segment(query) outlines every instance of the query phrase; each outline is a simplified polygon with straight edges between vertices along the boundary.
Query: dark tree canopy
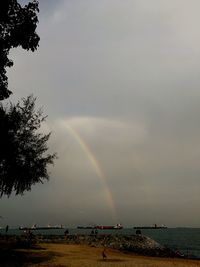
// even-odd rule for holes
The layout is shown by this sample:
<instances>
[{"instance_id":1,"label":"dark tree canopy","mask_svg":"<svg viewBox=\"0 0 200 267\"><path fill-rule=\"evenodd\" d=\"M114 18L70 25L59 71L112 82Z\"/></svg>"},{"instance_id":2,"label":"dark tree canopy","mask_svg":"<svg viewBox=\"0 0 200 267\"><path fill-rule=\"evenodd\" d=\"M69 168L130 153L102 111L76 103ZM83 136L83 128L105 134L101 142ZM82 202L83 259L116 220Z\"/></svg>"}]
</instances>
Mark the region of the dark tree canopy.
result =
<instances>
[{"instance_id":1,"label":"dark tree canopy","mask_svg":"<svg viewBox=\"0 0 200 267\"><path fill-rule=\"evenodd\" d=\"M17 194L23 194L24 191L31 190L31 186L37 183L49 178L47 170L47 166L53 163L56 154L48 154L47 142L51 134L42 134L38 132L41 124L45 119L41 111L35 111L35 99L30 95L28 98L24 98L21 103L6 105L0 102L0 196L5 195L10 195L13 191ZM24 49L36 51L40 39L36 32L38 20L37 13L39 12L37 0L33 0L23 7L19 4L17 0L0 0L0 100L7 99L12 92L8 88L8 80L6 74L6 67L12 67L13 63L8 57L10 49L20 46Z\"/></svg>"},{"instance_id":2,"label":"dark tree canopy","mask_svg":"<svg viewBox=\"0 0 200 267\"><path fill-rule=\"evenodd\" d=\"M0 100L7 99L12 92L8 88L8 80L6 74L6 68L10 67L14 64L8 57L9 52L11 48L15 48L20 46L24 49L33 51L37 49L40 37L36 34L36 29L38 21L37 12L39 12L38 5L38 1L34 0L23 7L19 4L17 0L0 0Z\"/></svg>"},{"instance_id":3,"label":"dark tree canopy","mask_svg":"<svg viewBox=\"0 0 200 267\"><path fill-rule=\"evenodd\" d=\"M35 98L30 96L27 98L22 100L22 105L18 102L16 105L10 104L10 106L6 108L0 105L0 159L0 193L1 195L5 194L9 196L14 190L16 194L23 194L23 191L30 190L32 185L36 183L41 182L49 177L47 171L46 166L53 163L53 159L55 158L55 154L46 154L48 149L47 144L50 134L43 134L37 132L45 118L42 114L41 110L35 111Z\"/></svg>"}]
</instances>

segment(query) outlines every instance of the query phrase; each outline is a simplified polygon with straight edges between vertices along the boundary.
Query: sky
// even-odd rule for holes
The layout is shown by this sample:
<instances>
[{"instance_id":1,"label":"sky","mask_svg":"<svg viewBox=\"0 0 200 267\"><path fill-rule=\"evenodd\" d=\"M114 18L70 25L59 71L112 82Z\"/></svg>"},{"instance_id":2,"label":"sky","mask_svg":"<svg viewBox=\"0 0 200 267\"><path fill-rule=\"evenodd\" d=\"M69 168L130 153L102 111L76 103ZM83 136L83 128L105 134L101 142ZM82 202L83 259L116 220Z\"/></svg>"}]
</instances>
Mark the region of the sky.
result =
<instances>
[{"instance_id":1,"label":"sky","mask_svg":"<svg viewBox=\"0 0 200 267\"><path fill-rule=\"evenodd\" d=\"M200 4L199 0L128 0L124 1L120 0L40 0L39 22L37 31L41 39L39 48L35 53L24 51L20 48L11 51L10 57L14 62L14 66L8 70L9 84L13 94L10 100L15 101L32 93L37 97L37 105L42 107L48 118L41 130L45 132L52 131L49 147L50 151L56 151L58 155L55 165L49 168L50 181L35 186L22 196L2 197L0 203L2 217L0 225L25 226L37 223L41 225L61 223L68 227L92 224L114 224L119 222L128 227L139 225L165 224L170 227L179 226L200 227L199 203L200 199L200 73L200 19L199 14Z\"/></svg>"}]
</instances>

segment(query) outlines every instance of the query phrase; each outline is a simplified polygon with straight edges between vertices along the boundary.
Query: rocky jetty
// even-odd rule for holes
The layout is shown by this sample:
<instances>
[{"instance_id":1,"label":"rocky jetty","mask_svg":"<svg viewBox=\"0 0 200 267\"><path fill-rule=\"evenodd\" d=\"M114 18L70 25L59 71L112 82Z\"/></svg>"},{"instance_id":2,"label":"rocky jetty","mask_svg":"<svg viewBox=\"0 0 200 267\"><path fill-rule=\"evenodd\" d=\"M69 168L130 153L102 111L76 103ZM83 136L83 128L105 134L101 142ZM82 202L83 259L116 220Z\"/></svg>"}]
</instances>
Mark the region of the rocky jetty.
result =
<instances>
[{"instance_id":1,"label":"rocky jetty","mask_svg":"<svg viewBox=\"0 0 200 267\"><path fill-rule=\"evenodd\" d=\"M95 247L105 247L120 250L127 252L131 252L135 253L149 256L166 257L185 257L180 253L172 250L161 245L154 240L146 236L138 234L132 235L122 235L100 234L82 235L76 234L72 235L66 234L68 235L34 235L33 233L29 234L24 234L20 236L0 236L0 243L3 242L9 243L15 247L31 247L38 244L43 243L59 243L72 244L89 245Z\"/></svg>"},{"instance_id":2,"label":"rocky jetty","mask_svg":"<svg viewBox=\"0 0 200 267\"><path fill-rule=\"evenodd\" d=\"M70 244L85 244L96 247L107 247L129 252L133 252L139 254L151 256L168 257L183 257L175 252L161 245L154 240L146 236L142 235L131 235L127 236L121 235L107 235L99 234L97 235L68 235L63 238L59 237L55 239L55 236L51 236L45 237L45 241L42 237L40 242L62 242Z\"/></svg>"}]
</instances>

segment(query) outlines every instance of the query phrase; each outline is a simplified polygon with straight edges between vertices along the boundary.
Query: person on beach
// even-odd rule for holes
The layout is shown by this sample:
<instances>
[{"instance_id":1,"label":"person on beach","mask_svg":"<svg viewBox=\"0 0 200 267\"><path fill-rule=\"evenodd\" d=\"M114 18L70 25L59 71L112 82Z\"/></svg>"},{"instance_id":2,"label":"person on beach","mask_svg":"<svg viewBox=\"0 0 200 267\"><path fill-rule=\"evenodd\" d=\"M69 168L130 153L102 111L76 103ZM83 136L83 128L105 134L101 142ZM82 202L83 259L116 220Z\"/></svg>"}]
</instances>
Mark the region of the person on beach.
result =
<instances>
[{"instance_id":1,"label":"person on beach","mask_svg":"<svg viewBox=\"0 0 200 267\"><path fill-rule=\"evenodd\" d=\"M6 234L7 233L9 228L9 225L7 225L5 229Z\"/></svg>"},{"instance_id":2,"label":"person on beach","mask_svg":"<svg viewBox=\"0 0 200 267\"><path fill-rule=\"evenodd\" d=\"M107 258L107 256L105 252L106 251L105 247L102 253L103 260L106 260Z\"/></svg>"},{"instance_id":3,"label":"person on beach","mask_svg":"<svg viewBox=\"0 0 200 267\"><path fill-rule=\"evenodd\" d=\"M93 234L95 233L93 229L91 232L91 235L95 235Z\"/></svg>"},{"instance_id":4,"label":"person on beach","mask_svg":"<svg viewBox=\"0 0 200 267\"><path fill-rule=\"evenodd\" d=\"M67 228L64 233L65 237L66 236L69 234L69 230Z\"/></svg>"},{"instance_id":5,"label":"person on beach","mask_svg":"<svg viewBox=\"0 0 200 267\"><path fill-rule=\"evenodd\" d=\"M139 230L136 230L136 235L141 235L142 234L141 230L137 229Z\"/></svg>"}]
</instances>

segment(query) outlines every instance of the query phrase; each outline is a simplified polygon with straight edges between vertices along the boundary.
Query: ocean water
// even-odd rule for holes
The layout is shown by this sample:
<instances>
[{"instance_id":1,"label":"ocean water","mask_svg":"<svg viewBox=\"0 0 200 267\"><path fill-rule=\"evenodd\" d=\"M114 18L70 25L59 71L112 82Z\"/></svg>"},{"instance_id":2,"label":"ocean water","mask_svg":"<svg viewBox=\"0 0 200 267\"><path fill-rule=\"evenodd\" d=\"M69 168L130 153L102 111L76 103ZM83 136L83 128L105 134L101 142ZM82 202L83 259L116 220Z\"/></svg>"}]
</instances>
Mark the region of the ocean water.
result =
<instances>
[{"instance_id":1,"label":"ocean water","mask_svg":"<svg viewBox=\"0 0 200 267\"><path fill-rule=\"evenodd\" d=\"M185 255L194 256L200 259L200 228L170 228L166 229L142 229L142 234L148 236L153 239L159 243L168 247L174 250L177 250L181 252ZM125 228L121 230L98 230L98 234L130 235L135 234L136 229L130 228ZM51 235L64 235L65 229L53 229L49 230L34 230L34 234ZM73 228L73 229L68 228L70 234L91 234L91 229L77 229ZM23 231L16 229L9 229L7 235L20 235ZM0 234L5 234L5 229L0 229Z\"/></svg>"}]
</instances>

